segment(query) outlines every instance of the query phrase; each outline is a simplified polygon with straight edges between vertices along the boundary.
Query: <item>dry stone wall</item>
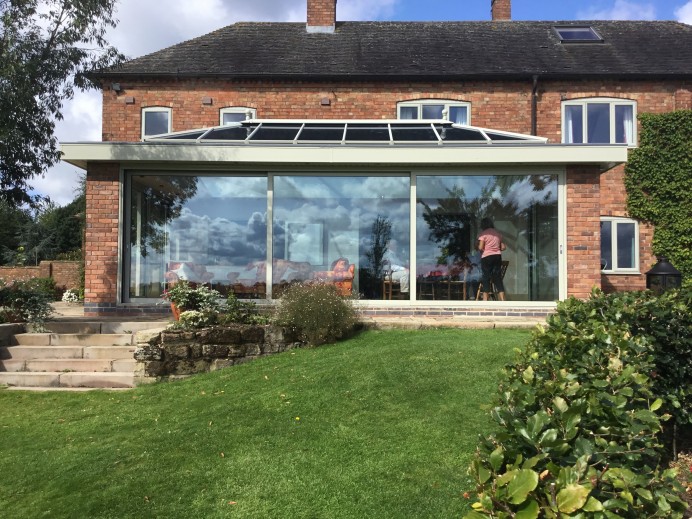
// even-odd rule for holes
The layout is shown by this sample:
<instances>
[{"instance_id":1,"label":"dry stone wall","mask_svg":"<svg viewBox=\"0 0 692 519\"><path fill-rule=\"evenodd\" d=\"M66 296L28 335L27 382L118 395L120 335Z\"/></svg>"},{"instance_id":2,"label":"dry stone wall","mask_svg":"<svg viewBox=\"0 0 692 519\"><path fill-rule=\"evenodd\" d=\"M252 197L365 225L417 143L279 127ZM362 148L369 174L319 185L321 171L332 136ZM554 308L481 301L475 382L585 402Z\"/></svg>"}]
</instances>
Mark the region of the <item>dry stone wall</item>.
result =
<instances>
[{"instance_id":1,"label":"dry stone wall","mask_svg":"<svg viewBox=\"0 0 692 519\"><path fill-rule=\"evenodd\" d=\"M146 332L139 332L136 337L137 347L134 356L137 361L136 375L142 379L166 379L213 371L244 362L263 356L290 350L302 346L298 339L285 329L270 325L231 325L197 330L170 330Z\"/></svg>"}]
</instances>

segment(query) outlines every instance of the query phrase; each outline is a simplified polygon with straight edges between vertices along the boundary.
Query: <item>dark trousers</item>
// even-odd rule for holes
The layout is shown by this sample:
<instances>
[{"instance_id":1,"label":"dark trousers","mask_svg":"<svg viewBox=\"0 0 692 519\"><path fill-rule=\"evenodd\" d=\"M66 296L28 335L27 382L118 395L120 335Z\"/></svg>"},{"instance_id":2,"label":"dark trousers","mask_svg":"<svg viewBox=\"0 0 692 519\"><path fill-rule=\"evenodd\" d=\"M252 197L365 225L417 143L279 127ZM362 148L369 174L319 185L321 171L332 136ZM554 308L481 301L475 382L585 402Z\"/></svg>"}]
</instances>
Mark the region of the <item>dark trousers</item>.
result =
<instances>
[{"instance_id":1,"label":"dark trousers","mask_svg":"<svg viewBox=\"0 0 692 519\"><path fill-rule=\"evenodd\" d=\"M495 254L481 258L481 265L483 292L487 293L491 292L491 283L493 284L497 292L504 292L504 287L501 272L501 265L502 259L500 254Z\"/></svg>"}]
</instances>

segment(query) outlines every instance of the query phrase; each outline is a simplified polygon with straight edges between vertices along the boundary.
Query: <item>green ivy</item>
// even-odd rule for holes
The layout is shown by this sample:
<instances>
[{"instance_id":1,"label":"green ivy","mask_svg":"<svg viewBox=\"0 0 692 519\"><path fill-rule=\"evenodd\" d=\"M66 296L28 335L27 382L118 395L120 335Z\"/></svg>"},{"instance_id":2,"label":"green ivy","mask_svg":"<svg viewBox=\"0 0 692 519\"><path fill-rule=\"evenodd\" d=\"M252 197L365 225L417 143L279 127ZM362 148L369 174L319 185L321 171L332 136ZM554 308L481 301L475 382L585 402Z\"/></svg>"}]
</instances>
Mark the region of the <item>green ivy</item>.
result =
<instances>
[{"instance_id":1,"label":"green ivy","mask_svg":"<svg viewBox=\"0 0 692 519\"><path fill-rule=\"evenodd\" d=\"M627 210L631 216L654 225L653 251L656 256L666 256L676 268L682 272L684 286L692 286L692 110L681 110L660 114L641 114L639 118L641 125L640 146L631 152L625 170L625 185L628 197Z\"/></svg>"}]
</instances>

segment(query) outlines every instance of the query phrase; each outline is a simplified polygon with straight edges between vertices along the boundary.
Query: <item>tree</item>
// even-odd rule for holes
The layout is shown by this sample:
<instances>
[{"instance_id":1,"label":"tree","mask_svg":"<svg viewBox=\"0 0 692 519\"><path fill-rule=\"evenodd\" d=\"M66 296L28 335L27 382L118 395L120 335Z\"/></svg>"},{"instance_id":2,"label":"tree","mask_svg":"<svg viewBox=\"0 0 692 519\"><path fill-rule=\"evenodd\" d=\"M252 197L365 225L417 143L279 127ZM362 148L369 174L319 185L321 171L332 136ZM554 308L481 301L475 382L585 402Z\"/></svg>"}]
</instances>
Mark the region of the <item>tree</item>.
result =
<instances>
[{"instance_id":1,"label":"tree","mask_svg":"<svg viewBox=\"0 0 692 519\"><path fill-rule=\"evenodd\" d=\"M625 185L627 193L627 208L630 216L655 225L652 248L655 255L666 256L683 275L683 283L692 287L692 173L692 110L680 110L662 114L641 114L640 119L642 129L640 146L631 152L625 170Z\"/></svg>"},{"instance_id":2,"label":"tree","mask_svg":"<svg viewBox=\"0 0 692 519\"><path fill-rule=\"evenodd\" d=\"M88 72L117 64L123 57L105 40L106 29L115 26L114 11L116 0L0 0L0 199L19 204L36 202L37 198L28 194L30 180L37 175L42 174L59 160L58 142L54 134L55 121L63 119L62 104L73 97L75 88L84 89L98 86L88 77Z\"/></svg>"}]
</instances>

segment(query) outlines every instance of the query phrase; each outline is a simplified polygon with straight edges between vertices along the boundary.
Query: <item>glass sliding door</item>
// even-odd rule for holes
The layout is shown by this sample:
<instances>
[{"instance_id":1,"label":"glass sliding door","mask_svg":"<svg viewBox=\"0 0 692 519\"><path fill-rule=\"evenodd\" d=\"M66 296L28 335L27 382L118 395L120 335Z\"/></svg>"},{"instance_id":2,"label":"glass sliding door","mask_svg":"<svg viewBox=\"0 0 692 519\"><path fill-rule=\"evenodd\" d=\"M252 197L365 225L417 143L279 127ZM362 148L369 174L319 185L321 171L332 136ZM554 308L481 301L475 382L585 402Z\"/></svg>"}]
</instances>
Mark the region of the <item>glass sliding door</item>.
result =
<instances>
[{"instance_id":1,"label":"glass sliding door","mask_svg":"<svg viewBox=\"0 0 692 519\"><path fill-rule=\"evenodd\" d=\"M418 299L432 299L471 300L476 299L481 278L480 253L475 249L483 218L490 218L502 236L507 248L502 254L502 259L508 263L504 279L505 292L510 301L555 301L558 297L558 175L504 175L460 174L456 175L417 175L416 234L416 281Z\"/></svg>"},{"instance_id":2,"label":"glass sliding door","mask_svg":"<svg viewBox=\"0 0 692 519\"><path fill-rule=\"evenodd\" d=\"M376 174L358 176L314 175L275 175L273 197L273 266L272 293L275 298L292 282L312 280L336 283L342 295L381 300L387 248L394 240L397 244L404 262L408 264L410 226L409 222L410 176L380 176Z\"/></svg>"},{"instance_id":3,"label":"glass sliding door","mask_svg":"<svg viewBox=\"0 0 692 519\"><path fill-rule=\"evenodd\" d=\"M242 297L263 298L266 294L265 272L264 265L267 253L267 176L218 176L164 173L150 174L134 172L128 176L129 222L127 228L128 261L125 266L126 300L160 297L166 285L182 279L194 283L206 283L225 294L232 289Z\"/></svg>"}]
</instances>

